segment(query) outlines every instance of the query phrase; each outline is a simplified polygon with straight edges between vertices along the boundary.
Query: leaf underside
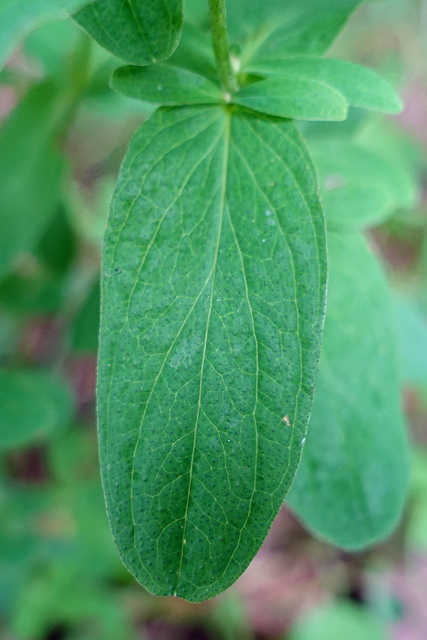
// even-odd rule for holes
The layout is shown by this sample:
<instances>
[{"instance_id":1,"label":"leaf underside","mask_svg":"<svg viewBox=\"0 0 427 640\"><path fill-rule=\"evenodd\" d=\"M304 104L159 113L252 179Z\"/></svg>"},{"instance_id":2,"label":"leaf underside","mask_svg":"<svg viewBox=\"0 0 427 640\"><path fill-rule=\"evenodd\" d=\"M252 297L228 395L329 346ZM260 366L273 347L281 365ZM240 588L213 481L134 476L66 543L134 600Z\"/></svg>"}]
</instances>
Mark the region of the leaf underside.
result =
<instances>
[{"instance_id":1,"label":"leaf underside","mask_svg":"<svg viewBox=\"0 0 427 640\"><path fill-rule=\"evenodd\" d=\"M329 275L328 302L322 352L311 419L304 451L295 481L288 497L289 503L310 530L334 544L347 549L360 549L385 538L396 524L401 514L407 490L408 452L400 402L400 388L394 345L394 333L386 283L376 260L359 234L329 233L328 238Z\"/></svg>"},{"instance_id":2,"label":"leaf underside","mask_svg":"<svg viewBox=\"0 0 427 640\"><path fill-rule=\"evenodd\" d=\"M133 139L117 185L105 242L100 343L98 404L101 462L108 511L116 543L123 562L141 583L156 595L178 595L193 601L202 601L222 591L242 573L261 545L292 481L298 462L312 400L326 288L324 225L313 168L292 122L269 119L236 109L215 106L160 109L140 129Z\"/></svg>"},{"instance_id":3,"label":"leaf underside","mask_svg":"<svg viewBox=\"0 0 427 640\"><path fill-rule=\"evenodd\" d=\"M114 90L130 97L168 106L176 106L192 104L217 104L223 102L223 96L220 88L204 77L188 70L160 64L146 67L129 66L116 69L112 79L111 85Z\"/></svg>"},{"instance_id":4,"label":"leaf underside","mask_svg":"<svg viewBox=\"0 0 427 640\"><path fill-rule=\"evenodd\" d=\"M73 15L74 19L102 46L113 54L129 63L139 65L147 65L166 58L171 55L178 43L181 32L183 19L183 0L145 0L141 2L134 0L96 0Z\"/></svg>"}]
</instances>

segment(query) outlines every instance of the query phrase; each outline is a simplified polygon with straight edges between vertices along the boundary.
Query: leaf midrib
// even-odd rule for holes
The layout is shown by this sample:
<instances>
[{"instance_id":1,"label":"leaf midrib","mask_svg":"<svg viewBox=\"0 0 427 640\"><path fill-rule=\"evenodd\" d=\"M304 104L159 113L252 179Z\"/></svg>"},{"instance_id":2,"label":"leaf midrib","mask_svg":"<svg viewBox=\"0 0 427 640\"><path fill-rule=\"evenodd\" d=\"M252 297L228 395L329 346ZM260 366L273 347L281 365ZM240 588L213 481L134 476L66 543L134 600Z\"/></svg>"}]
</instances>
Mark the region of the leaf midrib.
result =
<instances>
[{"instance_id":1,"label":"leaf midrib","mask_svg":"<svg viewBox=\"0 0 427 640\"><path fill-rule=\"evenodd\" d=\"M223 162L221 178L221 194L218 218L218 232L212 269L209 276L212 280L211 292L205 332L201 366L197 411L194 431L193 444L189 473L189 482L182 535L180 559L177 574L174 595L178 595L178 590L186 544L186 535L192 490L194 465L195 457L199 422L202 402L203 382L207 348L215 287L215 280L218 257L223 225L226 194L227 178L229 154L230 124L231 118L230 113L226 110L224 125L224 143Z\"/></svg>"}]
</instances>

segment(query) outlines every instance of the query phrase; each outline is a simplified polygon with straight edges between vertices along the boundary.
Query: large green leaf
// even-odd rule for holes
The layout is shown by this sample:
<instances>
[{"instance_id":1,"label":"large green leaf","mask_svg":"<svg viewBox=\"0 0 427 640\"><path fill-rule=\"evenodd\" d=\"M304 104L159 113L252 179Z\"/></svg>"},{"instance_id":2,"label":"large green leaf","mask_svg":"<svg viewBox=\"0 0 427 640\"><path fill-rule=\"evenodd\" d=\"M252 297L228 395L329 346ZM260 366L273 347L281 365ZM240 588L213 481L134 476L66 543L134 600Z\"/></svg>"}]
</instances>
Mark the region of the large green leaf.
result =
<instances>
[{"instance_id":1,"label":"large green leaf","mask_svg":"<svg viewBox=\"0 0 427 640\"><path fill-rule=\"evenodd\" d=\"M347 117L347 103L341 93L324 83L293 76L283 76L265 80L248 85L236 93L232 99L233 103L264 113L281 117L305 120L324 120L341 121Z\"/></svg>"},{"instance_id":2,"label":"large green leaf","mask_svg":"<svg viewBox=\"0 0 427 640\"><path fill-rule=\"evenodd\" d=\"M252 73L274 78L279 82L282 76L288 77L293 76L295 80L303 79L307 81L312 81L324 83L340 92L344 97L349 105L381 111L387 113L398 113L402 107L401 103L394 90L388 82L372 70L350 62L328 58L299 56L286 59L248 65L246 70Z\"/></svg>"},{"instance_id":3,"label":"large green leaf","mask_svg":"<svg viewBox=\"0 0 427 640\"><path fill-rule=\"evenodd\" d=\"M168 106L195 104L206 104L219 103L223 101L223 95L221 89L204 77L185 69L159 64L146 67L127 66L117 69L113 76L112 87L127 96Z\"/></svg>"},{"instance_id":4,"label":"large green leaf","mask_svg":"<svg viewBox=\"0 0 427 640\"><path fill-rule=\"evenodd\" d=\"M67 17L66 11L75 11L83 5L88 0L0 0L0 68L4 64L14 48L25 35L38 26L56 20L63 19Z\"/></svg>"},{"instance_id":5,"label":"large green leaf","mask_svg":"<svg viewBox=\"0 0 427 640\"><path fill-rule=\"evenodd\" d=\"M13 260L19 252L31 250L38 242L57 209L60 195L59 190L64 167L64 160L57 147L56 136L58 125L58 96L55 87L49 84L43 84L34 87L19 104L6 123L0 133L0 278L11 267Z\"/></svg>"},{"instance_id":6,"label":"large green leaf","mask_svg":"<svg viewBox=\"0 0 427 640\"><path fill-rule=\"evenodd\" d=\"M178 43L182 27L183 0L96 0L74 15L75 20L101 45L116 56L132 64L145 65L164 59L171 55Z\"/></svg>"},{"instance_id":7,"label":"large green leaf","mask_svg":"<svg viewBox=\"0 0 427 640\"><path fill-rule=\"evenodd\" d=\"M12 371L0 370L0 449L4 450L24 446L41 440L53 432L66 426L71 418L72 406L72 400L70 392L67 387L50 374L37 371L25 370Z\"/></svg>"},{"instance_id":8,"label":"large green leaf","mask_svg":"<svg viewBox=\"0 0 427 640\"><path fill-rule=\"evenodd\" d=\"M376 260L367 248L365 240L358 234L328 234L330 272L323 348L307 441L295 482L289 495L289 503L310 530L338 546L349 549L360 549L385 537L395 525L401 514L406 493L408 457L400 403L400 389L394 345L394 333L386 282Z\"/></svg>"},{"instance_id":9,"label":"large green leaf","mask_svg":"<svg viewBox=\"0 0 427 640\"><path fill-rule=\"evenodd\" d=\"M197 602L213 596L231 584L244 570L260 546L294 476L310 410L322 325L325 278L325 253L323 219L318 200L316 178L309 158L291 121L264 118L235 108L211 107L161 109L135 134L123 167L112 206L104 251L98 397L101 462L109 515L118 549L127 568L151 591L159 595L175 594Z\"/></svg>"}]
</instances>

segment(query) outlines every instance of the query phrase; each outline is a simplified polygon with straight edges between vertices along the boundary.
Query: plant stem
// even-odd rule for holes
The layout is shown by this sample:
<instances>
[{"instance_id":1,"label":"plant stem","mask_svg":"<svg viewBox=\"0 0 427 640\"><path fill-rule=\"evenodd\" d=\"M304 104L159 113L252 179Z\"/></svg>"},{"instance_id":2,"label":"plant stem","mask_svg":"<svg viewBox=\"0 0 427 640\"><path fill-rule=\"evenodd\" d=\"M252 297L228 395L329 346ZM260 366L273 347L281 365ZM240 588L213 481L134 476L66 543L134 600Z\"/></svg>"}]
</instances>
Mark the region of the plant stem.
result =
<instances>
[{"instance_id":1,"label":"plant stem","mask_svg":"<svg viewBox=\"0 0 427 640\"><path fill-rule=\"evenodd\" d=\"M209 7L211 30L213 47L220 81L223 89L226 94L234 94L238 89L238 82L232 67L229 50L229 46L226 22L226 0L209 0Z\"/></svg>"}]
</instances>

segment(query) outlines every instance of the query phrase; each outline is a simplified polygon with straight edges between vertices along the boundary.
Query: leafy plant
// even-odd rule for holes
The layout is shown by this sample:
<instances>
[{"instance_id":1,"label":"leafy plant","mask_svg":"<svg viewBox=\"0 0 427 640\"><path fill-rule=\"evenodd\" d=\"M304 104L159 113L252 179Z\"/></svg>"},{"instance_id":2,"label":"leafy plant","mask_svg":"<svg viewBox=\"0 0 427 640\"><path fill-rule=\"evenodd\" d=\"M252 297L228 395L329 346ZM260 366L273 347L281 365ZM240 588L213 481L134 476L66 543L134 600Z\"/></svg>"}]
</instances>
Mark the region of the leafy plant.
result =
<instances>
[{"instance_id":1,"label":"leafy plant","mask_svg":"<svg viewBox=\"0 0 427 640\"><path fill-rule=\"evenodd\" d=\"M199 3L187 3L185 24L180 0L96 0L76 12L75 19L102 46L131 65L115 69L111 85L119 93L154 104L154 112L132 138L113 197L103 253L98 398L100 458L109 519L120 556L133 575L153 593L201 601L224 590L243 572L261 545L293 482L288 503L314 533L346 549L361 548L385 537L400 517L406 491L407 447L399 400L399 381L387 284L362 231L412 199L397 167L374 150L355 144L343 128L324 139L318 129L307 148L296 121L344 121L350 106L397 114L401 105L390 85L372 71L351 63L322 57L360 1L311 2L270 3L209 0L210 30ZM28 130L20 148L7 143L10 155L3 156L6 212L0 224L5 246L0 267L6 273L18 252L34 249L58 209L64 162L57 145L85 85L71 72L71 89L53 116L50 112L54 88L44 85L29 93L2 131L3 141L16 128ZM9 16L0 31L5 52L26 18L33 21L34 5L17 14L2 1L0 13ZM22 157L29 158L25 194L13 177ZM25 199L31 197L40 209L25 218ZM16 208L24 212L20 228L8 224ZM330 270L325 330L321 354L326 295L328 255ZM40 16L50 15L51 5L40 2ZM313 413L302 460L299 466L312 406ZM73 12L78 2L63 6Z\"/></svg>"}]
</instances>

